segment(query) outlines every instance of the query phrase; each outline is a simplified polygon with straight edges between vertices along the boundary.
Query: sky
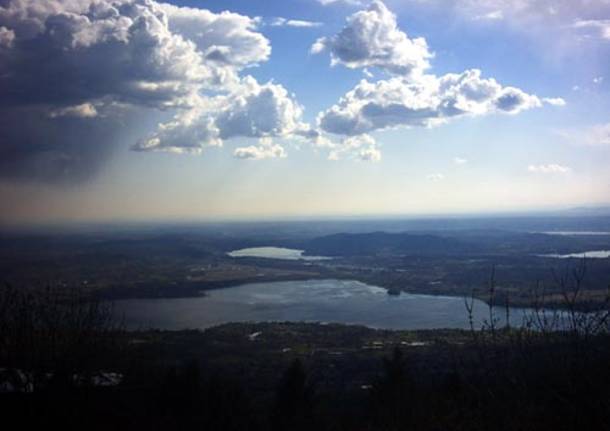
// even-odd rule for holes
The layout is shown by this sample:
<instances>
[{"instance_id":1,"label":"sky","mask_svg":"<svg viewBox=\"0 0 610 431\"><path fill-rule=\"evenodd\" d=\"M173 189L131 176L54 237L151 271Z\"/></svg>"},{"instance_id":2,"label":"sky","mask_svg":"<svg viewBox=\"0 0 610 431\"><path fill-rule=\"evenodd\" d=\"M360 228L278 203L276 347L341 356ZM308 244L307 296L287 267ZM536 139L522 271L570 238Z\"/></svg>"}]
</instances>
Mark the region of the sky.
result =
<instances>
[{"instance_id":1,"label":"sky","mask_svg":"<svg viewBox=\"0 0 610 431\"><path fill-rule=\"evenodd\" d=\"M255 219L306 217L493 213L610 205L610 0L389 0L383 1L337 0L176 0L168 3L152 0L0 0L0 223Z\"/></svg>"}]
</instances>

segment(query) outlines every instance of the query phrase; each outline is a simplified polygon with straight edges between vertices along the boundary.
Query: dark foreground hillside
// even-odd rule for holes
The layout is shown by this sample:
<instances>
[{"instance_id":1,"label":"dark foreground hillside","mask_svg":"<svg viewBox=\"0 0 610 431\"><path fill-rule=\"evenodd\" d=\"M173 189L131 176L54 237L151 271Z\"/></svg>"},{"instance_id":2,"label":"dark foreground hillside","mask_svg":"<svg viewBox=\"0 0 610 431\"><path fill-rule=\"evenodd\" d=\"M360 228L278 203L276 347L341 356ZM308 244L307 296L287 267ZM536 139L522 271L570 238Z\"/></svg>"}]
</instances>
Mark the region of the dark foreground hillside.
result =
<instances>
[{"instance_id":1,"label":"dark foreground hillside","mask_svg":"<svg viewBox=\"0 0 610 431\"><path fill-rule=\"evenodd\" d=\"M230 324L204 331L152 331L129 333L119 331L106 333L104 340L113 339L112 343L91 342L96 336L75 341L87 348L79 363L58 373L46 368L44 361L30 364L31 371L19 370L25 381L16 376L14 364L3 363L5 378L13 365L12 388L3 382L0 406L3 423L19 423L21 428L46 429L114 429L289 430L557 430L608 429L610 420L610 339L607 335L550 334L489 329L483 332L455 331L383 331L351 326L289 323L265 323L257 324ZM61 352L55 349L55 369L62 363ZM17 356L2 354L3 362Z\"/></svg>"}]
</instances>

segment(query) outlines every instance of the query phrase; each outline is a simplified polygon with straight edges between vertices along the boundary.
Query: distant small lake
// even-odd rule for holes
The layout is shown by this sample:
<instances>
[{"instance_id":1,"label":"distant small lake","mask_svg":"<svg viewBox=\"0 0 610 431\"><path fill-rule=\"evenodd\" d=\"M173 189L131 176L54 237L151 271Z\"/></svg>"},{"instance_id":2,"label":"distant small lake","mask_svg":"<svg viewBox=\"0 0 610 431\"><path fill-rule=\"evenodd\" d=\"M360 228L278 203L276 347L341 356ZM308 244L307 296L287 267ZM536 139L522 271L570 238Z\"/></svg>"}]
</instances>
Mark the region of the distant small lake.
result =
<instances>
[{"instance_id":1,"label":"distant small lake","mask_svg":"<svg viewBox=\"0 0 610 431\"><path fill-rule=\"evenodd\" d=\"M309 261L326 260L331 259L330 257L318 256L311 256L303 255L304 251L302 250L277 247L254 247L252 248L246 248L232 251L227 254L231 257L237 258L242 257L251 257L264 258L288 260L305 260Z\"/></svg>"},{"instance_id":2,"label":"distant small lake","mask_svg":"<svg viewBox=\"0 0 610 431\"><path fill-rule=\"evenodd\" d=\"M597 251L590 251L578 253L564 254L547 254L539 255L540 257L561 258L559 259L574 258L610 258L610 250L599 250Z\"/></svg>"},{"instance_id":3,"label":"distant small lake","mask_svg":"<svg viewBox=\"0 0 610 431\"><path fill-rule=\"evenodd\" d=\"M602 231L546 231L542 233L550 235L574 236L610 236L610 232Z\"/></svg>"},{"instance_id":4,"label":"distant small lake","mask_svg":"<svg viewBox=\"0 0 610 431\"><path fill-rule=\"evenodd\" d=\"M405 294L397 296L388 295L385 289L356 281L331 279L325 280L291 281L244 284L240 286L209 291L203 297L185 298L123 300L115 302L115 310L124 316L127 327L131 329L156 328L174 330L189 328L203 329L229 322L297 321L312 322L327 322L364 325L375 328L400 329L470 328L463 298L457 297ZM474 304L474 321L479 324L488 317L488 307L481 301L476 300ZM525 311L513 309L510 320L514 324L521 324ZM503 318L504 309L498 311L497 318Z\"/></svg>"}]
</instances>

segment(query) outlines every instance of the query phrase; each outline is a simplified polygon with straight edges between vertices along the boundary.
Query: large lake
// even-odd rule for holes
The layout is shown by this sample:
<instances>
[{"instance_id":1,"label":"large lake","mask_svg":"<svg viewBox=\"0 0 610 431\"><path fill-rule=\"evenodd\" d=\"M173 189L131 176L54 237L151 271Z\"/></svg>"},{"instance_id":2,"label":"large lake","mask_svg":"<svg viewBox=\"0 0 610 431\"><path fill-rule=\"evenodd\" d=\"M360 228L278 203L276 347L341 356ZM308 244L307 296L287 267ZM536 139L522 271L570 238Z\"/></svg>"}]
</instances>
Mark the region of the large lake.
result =
<instances>
[{"instance_id":1,"label":"large lake","mask_svg":"<svg viewBox=\"0 0 610 431\"><path fill-rule=\"evenodd\" d=\"M228 322L261 321L286 321L329 322L364 325L375 328L402 329L467 328L469 324L463 298L456 297L404 294L397 296L388 295L385 289L356 281L342 280L309 280L278 282L256 283L209 291L202 297L188 298L123 300L115 302L115 310L124 315L126 326L131 329L142 329L155 328L175 330L189 328L202 329ZM474 313L475 321L480 323L489 316L487 307L482 301L475 301ZM512 310L512 324L521 323L524 311ZM497 317L504 316L504 310L500 310Z\"/></svg>"}]
</instances>

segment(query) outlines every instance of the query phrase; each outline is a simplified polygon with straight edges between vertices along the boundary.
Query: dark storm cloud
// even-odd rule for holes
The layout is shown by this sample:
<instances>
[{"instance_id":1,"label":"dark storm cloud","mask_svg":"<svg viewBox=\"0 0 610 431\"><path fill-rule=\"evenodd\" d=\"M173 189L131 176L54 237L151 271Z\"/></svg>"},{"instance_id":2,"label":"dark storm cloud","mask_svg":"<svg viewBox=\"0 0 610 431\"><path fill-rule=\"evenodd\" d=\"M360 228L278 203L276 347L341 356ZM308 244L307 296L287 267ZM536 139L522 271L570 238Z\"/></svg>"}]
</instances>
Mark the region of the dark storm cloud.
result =
<instances>
[{"instance_id":1,"label":"dark storm cloud","mask_svg":"<svg viewBox=\"0 0 610 431\"><path fill-rule=\"evenodd\" d=\"M117 139L118 121L110 119L98 119L92 122L67 116L53 119L35 109L0 109L0 178L12 178L22 180L34 180L67 183L75 181L84 181L96 174L115 148L112 144Z\"/></svg>"},{"instance_id":2,"label":"dark storm cloud","mask_svg":"<svg viewBox=\"0 0 610 431\"><path fill-rule=\"evenodd\" d=\"M203 9L181 8L150 0L1 0L0 5L0 146L2 177L46 179L81 179L95 172L116 146L120 125L130 124L124 116L126 106L133 110L174 110L177 118L139 142L134 149L175 151L218 144L226 137L241 136L284 135L297 128L303 129L299 121L300 109L283 87L272 83L260 84L248 76L239 76L242 69L268 59L270 52L269 40L256 31L257 19L227 12L216 14ZM256 102L266 90L274 95L269 111L274 114L272 119L233 114L253 112L256 107L243 106L242 100ZM241 116L249 122L236 132L223 130L225 122L233 127Z\"/></svg>"}]
</instances>

